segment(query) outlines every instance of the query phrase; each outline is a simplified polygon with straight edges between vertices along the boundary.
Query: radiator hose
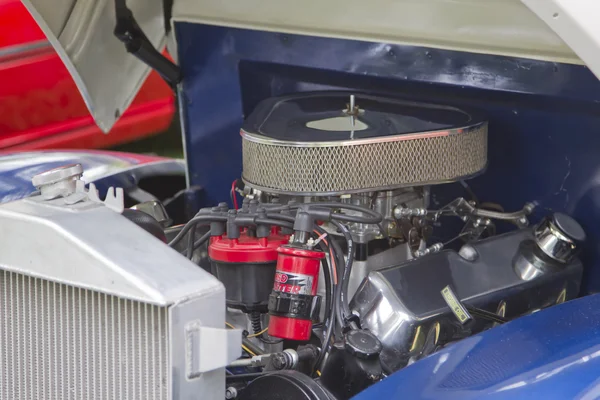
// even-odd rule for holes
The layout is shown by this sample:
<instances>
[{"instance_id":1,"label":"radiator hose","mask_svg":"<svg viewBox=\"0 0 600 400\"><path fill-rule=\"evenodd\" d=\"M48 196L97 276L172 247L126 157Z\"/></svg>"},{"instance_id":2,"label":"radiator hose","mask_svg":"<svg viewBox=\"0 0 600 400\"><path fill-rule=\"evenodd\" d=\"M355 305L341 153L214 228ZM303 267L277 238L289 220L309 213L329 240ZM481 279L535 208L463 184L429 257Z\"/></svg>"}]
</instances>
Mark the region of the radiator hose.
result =
<instances>
[{"instance_id":1,"label":"radiator hose","mask_svg":"<svg viewBox=\"0 0 600 400\"><path fill-rule=\"evenodd\" d=\"M164 231L158 221L151 216L141 211L129 209L124 209L122 215L126 218L160 240L166 243L167 239Z\"/></svg>"}]
</instances>

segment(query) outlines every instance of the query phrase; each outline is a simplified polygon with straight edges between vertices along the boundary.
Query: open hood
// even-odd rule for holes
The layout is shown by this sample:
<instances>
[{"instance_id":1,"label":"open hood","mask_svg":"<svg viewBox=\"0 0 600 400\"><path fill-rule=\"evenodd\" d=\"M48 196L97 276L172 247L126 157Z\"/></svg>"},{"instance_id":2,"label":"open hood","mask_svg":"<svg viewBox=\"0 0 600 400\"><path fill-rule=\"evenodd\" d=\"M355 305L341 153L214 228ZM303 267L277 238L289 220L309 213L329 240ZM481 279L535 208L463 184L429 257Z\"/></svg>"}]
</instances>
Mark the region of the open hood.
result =
<instances>
[{"instance_id":1,"label":"open hood","mask_svg":"<svg viewBox=\"0 0 600 400\"><path fill-rule=\"evenodd\" d=\"M114 32L116 21L114 0L23 0L24 4L40 26L67 67L79 89L86 104L97 124L104 132L108 132L131 103L150 71L149 67L127 52L124 44L115 37ZM132 11L139 25L155 48L162 49L165 45L165 25L162 0L144 0L140 1L130 1L126 4Z\"/></svg>"},{"instance_id":2,"label":"open hood","mask_svg":"<svg viewBox=\"0 0 600 400\"><path fill-rule=\"evenodd\" d=\"M600 77L600 29L596 23L600 6L589 0L378 0L367 2L356 0L332 0L310 4L293 0L248 0L241 2L210 0L174 0L172 21L179 21L327 37L345 38L392 44L405 44L478 53L494 54L574 64L585 64ZM71 72L96 123L107 133L129 105L149 72L149 67L127 52L123 44L113 34L116 21L114 0L23 0ZM127 4L141 28L155 48L162 49L166 43L164 18L165 0L128 0Z\"/></svg>"}]
</instances>

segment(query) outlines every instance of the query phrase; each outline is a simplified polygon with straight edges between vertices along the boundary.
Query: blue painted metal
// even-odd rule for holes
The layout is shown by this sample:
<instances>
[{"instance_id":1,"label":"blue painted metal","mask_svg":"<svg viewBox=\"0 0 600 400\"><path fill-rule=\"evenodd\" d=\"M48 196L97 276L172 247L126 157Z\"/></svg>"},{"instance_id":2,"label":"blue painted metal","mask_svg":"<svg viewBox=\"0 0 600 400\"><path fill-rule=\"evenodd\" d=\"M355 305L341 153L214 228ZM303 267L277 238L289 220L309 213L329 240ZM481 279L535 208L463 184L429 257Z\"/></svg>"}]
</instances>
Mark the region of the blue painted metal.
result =
<instances>
[{"instance_id":1,"label":"blue painted metal","mask_svg":"<svg viewBox=\"0 0 600 400\"><path fill-rule=\"evenodd\" d=\"M600 397L600 295L592 295L524 317L486 332L461 341L394 374L355 397L356 400L374 399L457 400L483 399L488 400L555 399L596 399Z\"/></svg>"},{"instance_id":2,"label":"blue painted metal","mask_svg":"<svg viewBox=\"0 0 600 400\"><path fill-rule=\"evenodd\" d=\"M177 23L175 29L178 40L179 59L185 78L183 84L183 118L191 183L201 185L212 203L227 199L231 182L241 173L241 142L238 132L243 119L261 99L271 96L300 91L337 88L355 90L453 105L480 108L489 118L489 167L486 174L471 181L472 187L482 200L500 203L507 209L518 209L527 201L537 201L545 214L549 210L564 210L579 220L586 230L590 244L598 243L600 236L600 156L600 83L586 67L532 60L389 44L264 32L185 23ZM600 291L600 247L591 245L586 248L583 259L588 266L587 287L589 291ZM463 194L457 184L433 188L433 204L442 204L453 196Z\"/></svg>"},{"instance_id":3,"label":"blue painted metal","mask_svg":"<svg viewBox=\"0 0 600 400\"><path fill-rule=\"evenodd\" d=\"M36 191L30 180L36 174L61 166L74 163L82 164L84 171L83 179L87 183L94 182L102 195L111 186L127 189L136 186L140 179L147 176L160 175L183 175L185 170L184 165L181 161L157 157L142 156L134 154L97 151L41 151L39 152L5 153L0 158L0 203L17 200L26 197Z\"/></svg>"}]
</instances>

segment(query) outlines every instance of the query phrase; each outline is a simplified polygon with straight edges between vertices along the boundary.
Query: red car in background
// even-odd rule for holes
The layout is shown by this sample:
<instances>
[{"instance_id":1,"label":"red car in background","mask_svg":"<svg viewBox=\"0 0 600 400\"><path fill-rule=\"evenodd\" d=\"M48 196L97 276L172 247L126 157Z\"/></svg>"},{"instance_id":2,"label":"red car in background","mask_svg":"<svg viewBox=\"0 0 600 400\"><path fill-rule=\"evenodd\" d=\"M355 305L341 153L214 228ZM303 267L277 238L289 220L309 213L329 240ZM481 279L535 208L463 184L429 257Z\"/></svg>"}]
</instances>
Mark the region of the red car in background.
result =
<instances>
[{"instance_id":1,"label":"red car in background","mask_svg":"<svg viewBox=\"0 0 600 400\"><path fill-rule=\"evenodd\" d=\"M103 134L94 122L70 74L36 23L20 0L0 0L0 149L19 150L47 149L52 148L77 149L103 148L127 142L163 131L170 125L175 110L173 92L155 71L151 73L131 105L108 135Z\"/></svg>"}]
</instances>

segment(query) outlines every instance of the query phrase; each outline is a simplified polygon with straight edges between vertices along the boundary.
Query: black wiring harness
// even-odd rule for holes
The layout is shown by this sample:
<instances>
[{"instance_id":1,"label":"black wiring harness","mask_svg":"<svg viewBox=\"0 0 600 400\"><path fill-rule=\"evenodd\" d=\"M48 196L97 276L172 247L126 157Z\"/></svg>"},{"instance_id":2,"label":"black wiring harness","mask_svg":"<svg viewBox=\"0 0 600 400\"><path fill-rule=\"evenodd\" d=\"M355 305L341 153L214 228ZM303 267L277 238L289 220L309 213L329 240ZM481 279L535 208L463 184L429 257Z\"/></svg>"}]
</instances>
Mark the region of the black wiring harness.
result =
<instances>
[{"instance_id":1,"label":"black wiring harness","mask_svg":"<svg viewBox=\"0 0 600 400\"><path fill-rule=\"evenodd\" d=\"M323 336L321 350L315 365L316 372L322 367L332 344L337 325L339 334L358 327L358 323L349 308L348 285L353 263L355 248L351 233L345 224L350 223L372 224L379 225L383 219L381 214L370 209L350 204L334 202L301 203L291 202L286 205L274 204L262 204L245 200L240 210L231 210L224 202L213 208L200 210L197 215L185 224L174 238L169 242L169 246L176 247L189 234L185 248L185 255L191 259L195 250L209 241L210 237L224 234L224 224L227 231L245 227L276 226L291 232L296 231L300 225L313 240L318 248L329 256L324 259L325 313L323 323L315 325L314 328L323 327ZM345 257L335 235L328 233L318 222L329 222L346 241L347 253ZM201 226L210 226L210 230L196 240L196 229ZM353 214L343 213L341 211L351 212Z\"/></svg>"}]
</instances>

